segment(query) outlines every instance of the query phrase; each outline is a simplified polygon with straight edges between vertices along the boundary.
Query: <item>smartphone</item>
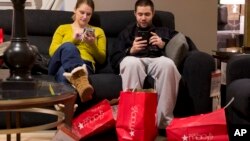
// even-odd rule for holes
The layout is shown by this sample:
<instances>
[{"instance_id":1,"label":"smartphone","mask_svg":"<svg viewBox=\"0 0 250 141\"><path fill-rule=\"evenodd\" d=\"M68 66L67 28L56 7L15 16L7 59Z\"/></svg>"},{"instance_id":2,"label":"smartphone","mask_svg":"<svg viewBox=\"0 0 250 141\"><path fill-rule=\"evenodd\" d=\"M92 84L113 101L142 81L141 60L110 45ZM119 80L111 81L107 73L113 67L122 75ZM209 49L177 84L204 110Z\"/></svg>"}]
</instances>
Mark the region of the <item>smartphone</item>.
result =
<instances>
[{"instance_id":1,"label":"smartphone","mask_svg":"<svg viewBox=\"0 0 250 141\"><path fill-rule=\"evenodd\" d=\"M138 37L142 37L142 40L146 40L149 41L150 36L151 36L149 31L141 31L139 30L137 34Z\"/></svg>"},{"instance_id":2,"label":"smartphone","mask_svg":"<svg viewBox=\"0 0 250 141\"><path fill-rule=\"evenodd\" d=\"M94 36L94 31L96 31L92 28L86 27L84 30L84 34L86 34L88 36Z\"/></svg>"}]
</instances>

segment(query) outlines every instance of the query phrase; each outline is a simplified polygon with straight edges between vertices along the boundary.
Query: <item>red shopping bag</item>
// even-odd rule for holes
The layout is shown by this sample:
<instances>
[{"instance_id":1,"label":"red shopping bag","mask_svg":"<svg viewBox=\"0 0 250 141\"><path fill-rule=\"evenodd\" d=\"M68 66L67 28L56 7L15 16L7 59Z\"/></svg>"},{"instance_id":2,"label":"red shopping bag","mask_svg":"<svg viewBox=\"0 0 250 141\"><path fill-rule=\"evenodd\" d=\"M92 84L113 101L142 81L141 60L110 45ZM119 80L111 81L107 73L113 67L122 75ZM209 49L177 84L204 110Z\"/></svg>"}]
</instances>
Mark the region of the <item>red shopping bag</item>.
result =
<instances>
[{"instance_id":1,"label":"red shopping bag","mask_svg":"<svg viewBox=\"0 0 250 141\"><path fill-rule=\"evenodd\" d=\"M224 108L217 110L207 114L203 114L184 118L174 118L170 124L171 125L167 126L166 130L168 141L227 141L229 140L228 135L226 121Z\"/></svg>"},{"instance_id":2,"label":"red shopping bag","mask_svg":"<svg viewBox=\"0 0 250 141\"><path fill-rule=\"evenodd\" d=\"M115 121L113 116L111 107L108 100L104 100L92 107L88 110L73 119L72 124L72 132L81 138L85 138L109 129L113 127L115 127Z\"/></svg>"},{"instance_id":3,"label":"red shopping bag","mask_svg":"<svg viewBox=\"0 0 250 141\"><path fill-rule=\"evenodd\" d=\"M147 91L143 90L141 91L134 91L136 92L128 91L124 91L120 92L120 100L119 100L117 117L116 126L116 130L118 138L119 141L151 141L155 140L157 133L156 118L157 96L156 92L154 91Z\"/></svg>"},{"instance_id":4,"label":"red shopping bag","mask_svg":"<svg viewBox=\"0 0 250 141\"><path fill-rule=\"evenodd\" d=\"M4 42L3 41L3 30L4 29L0 28L0 43Z\"/></svg>"}]
</instances>

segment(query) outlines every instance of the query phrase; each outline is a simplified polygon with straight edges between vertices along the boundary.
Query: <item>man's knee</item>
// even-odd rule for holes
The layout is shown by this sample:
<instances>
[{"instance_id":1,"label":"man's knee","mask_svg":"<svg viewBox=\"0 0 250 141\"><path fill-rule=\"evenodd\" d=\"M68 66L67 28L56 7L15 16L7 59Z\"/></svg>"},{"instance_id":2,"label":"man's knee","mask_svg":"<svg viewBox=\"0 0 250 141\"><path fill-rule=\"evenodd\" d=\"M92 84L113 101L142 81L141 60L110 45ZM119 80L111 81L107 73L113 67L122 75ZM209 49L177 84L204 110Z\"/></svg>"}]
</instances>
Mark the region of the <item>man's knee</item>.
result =
<instances>
[{"instance_id":1,"label":"man's knee","mask_svg":"<svg viewBox=\"0 0 250 141\"><path fill-rule=\"evenodd\" d=\"M158 67L161 67L163 69L168 69L174 67L175 67L175 66L174 62L170 59L166 57L161 57L157 62Z\"/></svg>"},{"instance_id":2,"label":"man's knee","mask_svg":"<svg viewBox=\"0 0 250 141\"><path fill-rule=\"evenodd\" d=\"M141 65L141 61L140 63L139 58L133 57L127 56L129 57L125 57L122 61L120 65L122 69L124 67L128 68L132 68L133 66L133 68L138 67Z\"/></svg>"}]
</instances>

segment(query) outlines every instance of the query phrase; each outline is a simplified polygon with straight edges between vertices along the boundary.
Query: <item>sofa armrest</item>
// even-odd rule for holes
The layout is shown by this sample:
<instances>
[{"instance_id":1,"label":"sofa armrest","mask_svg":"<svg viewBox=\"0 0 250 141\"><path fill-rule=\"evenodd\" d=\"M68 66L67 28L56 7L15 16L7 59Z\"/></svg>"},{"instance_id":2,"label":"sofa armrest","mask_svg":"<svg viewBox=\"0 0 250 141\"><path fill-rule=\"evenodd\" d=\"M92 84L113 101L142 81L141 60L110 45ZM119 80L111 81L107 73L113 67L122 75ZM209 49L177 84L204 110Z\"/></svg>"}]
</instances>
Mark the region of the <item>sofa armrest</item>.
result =
<instances>
[{"instance_id":1,"label":"sofa armrest","mask_svg":"<svg viewBox=\"0 0 250 141\"><path fill-rule=\"evenodd\" d=\"M187 57L184 62L183 69L182 77L184 85L187 87L187 91L184 91L184 95L188 94L194 107L193 112L196 114L208 112L212 110L212 100L210 97L211 74L215 69L215 62L214 58L210 55L206 53L196 50L189 52Z\"/></svg>"},{"instance_id":2,"label":"sofa armrest","mask_svg":"<svg viewBox=\"0 0 250 141\"><path fill-rule=\"evenodd\" d=\"M243 54L245 55L240 54L238 55L232 56L232 58L228 60L226 71L226 79L227 85L231 83L233 81L237 79L246 78L250 78L250 68L246 66L250 66L250 55L248 54Z\"/></svg>"},{"instance_id":3,"label":"sofa armrest","mask_svg":"<svg viewBox=\"0 0 250 141\"><path fill-rule=\"evenodd\" d=\"M227 87L226 103L228 103L233 97L234 99L234 101L226 108L225 109L227 126L228 130L229 140L234 140L238 139L239 141L239 138L235 138L235 136L233 136L235 132L235 127L250 127L250 103L250 79L248 78L241 78L243 79L238 79L230 83Z\"/></svg>"}]
</instances>

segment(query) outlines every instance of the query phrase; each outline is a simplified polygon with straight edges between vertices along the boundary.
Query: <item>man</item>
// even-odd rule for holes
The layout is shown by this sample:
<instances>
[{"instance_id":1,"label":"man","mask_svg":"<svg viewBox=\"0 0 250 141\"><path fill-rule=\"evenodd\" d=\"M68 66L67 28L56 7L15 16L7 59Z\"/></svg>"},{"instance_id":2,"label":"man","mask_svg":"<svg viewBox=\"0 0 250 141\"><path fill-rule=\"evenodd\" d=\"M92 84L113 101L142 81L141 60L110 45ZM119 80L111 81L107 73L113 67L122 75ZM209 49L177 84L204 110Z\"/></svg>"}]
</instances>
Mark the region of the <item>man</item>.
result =
<instances>
[{"instance_id":1,"label":"man","mask_svg":"<svg viewBox=\"0 0 250 141\"><path fill-rule=\"evenodd\" d=\"M178 90L179 81L181 77L173 61L170 59L164 56L164 49L169 39L171 39L177 32L171 31L165 27L156 27L152 24L152 20L155 12L154 9L154 3L150 0L137 0L135 6L135 10L134 14L136 18L136 23L130 25L125 29L121 32L112 50L111 55L111 62L112 66L115 70L119 70L120 74L122 78L122 84L123 90L134 88L142 88L144 83L145 78L148 74L153 77L155 81L155 88L158 94L157 121L157 125L160 130L164 132L164 130L173 118L173 112L176 102Z\"/></svg>"}]
</instances>

